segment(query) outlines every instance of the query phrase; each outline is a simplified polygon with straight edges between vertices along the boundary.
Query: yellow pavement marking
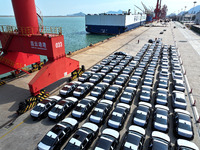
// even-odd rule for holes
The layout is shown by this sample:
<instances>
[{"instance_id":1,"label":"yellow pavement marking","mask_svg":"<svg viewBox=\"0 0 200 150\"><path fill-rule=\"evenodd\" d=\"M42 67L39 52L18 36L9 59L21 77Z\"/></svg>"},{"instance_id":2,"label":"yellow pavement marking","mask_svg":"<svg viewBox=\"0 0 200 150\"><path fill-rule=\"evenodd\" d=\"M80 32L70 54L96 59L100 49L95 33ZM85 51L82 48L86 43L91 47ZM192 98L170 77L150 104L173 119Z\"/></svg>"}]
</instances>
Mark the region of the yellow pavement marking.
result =
<instances>
[{"instance_id":1,"label":"yellow pavement marking","mask_svg":"<svg viewBox=\"0 0 200 150\"><path fill-rule=\"evenodd\" d=\"M19 126L24 123L25 120L23 121L13 128L2 136L1 135L0 140L3 138L15 129Z\"/></svg>"}]
</instances>

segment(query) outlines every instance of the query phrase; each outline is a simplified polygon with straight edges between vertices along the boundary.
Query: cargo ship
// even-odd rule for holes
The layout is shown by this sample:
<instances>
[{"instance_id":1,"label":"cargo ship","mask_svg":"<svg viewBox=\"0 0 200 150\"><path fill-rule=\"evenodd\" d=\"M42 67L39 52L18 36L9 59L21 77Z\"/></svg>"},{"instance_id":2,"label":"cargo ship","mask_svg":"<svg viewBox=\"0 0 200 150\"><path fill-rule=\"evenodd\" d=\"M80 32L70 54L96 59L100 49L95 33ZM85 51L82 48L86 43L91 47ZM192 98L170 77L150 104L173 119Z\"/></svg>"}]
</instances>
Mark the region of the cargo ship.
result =
<instances>
[{"instance_id":1,"label":"cargo ship","mask_svg":"<svg viewBox=\"0 0 200 150\"><path fill-rule=\"evenodd\" d=\"M86 31L91 33L98 34L111 34L113 35L122 33L138 27L145 24L146 20L146 14L131 14L130 11L128 13L116 14L108 14L104 13L100 14L89 14L85 16L85 21Z\"/></svg>"}]
</instances>

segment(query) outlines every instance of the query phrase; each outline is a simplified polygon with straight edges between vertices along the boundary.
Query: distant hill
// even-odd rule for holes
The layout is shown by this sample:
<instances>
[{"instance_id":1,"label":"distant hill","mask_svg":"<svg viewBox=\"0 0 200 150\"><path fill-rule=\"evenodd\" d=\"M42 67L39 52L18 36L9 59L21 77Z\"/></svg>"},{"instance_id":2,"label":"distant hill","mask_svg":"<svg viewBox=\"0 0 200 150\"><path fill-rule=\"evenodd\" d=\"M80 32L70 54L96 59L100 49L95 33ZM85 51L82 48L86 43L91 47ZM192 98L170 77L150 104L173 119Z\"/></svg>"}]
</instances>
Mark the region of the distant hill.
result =
<instances>
[{"instance_id":1,"label":"distant hill","mask_svg":"<svg viewBox=\"0 0 200 150\"><path fill-rule=\"evenodd\" d=\"M200 5L199 5L195 6L195 7L190 9L186 11L188 14L192 14L190 13L194 14L195 12L195 14L199 12L200 12ZM178 14L178 15L182 15L186 12L183 11Z\"/></svg>"},{"instance_id":2,"label":"distant hill","mask_svg":"<svg viewBox=\"0 0 200 150\"><path fill-rule=\"evenodd\" d=\"M108 14L122 14L123 11L121 10L117 10L119 11L111 11L105 12Z\"/></svg>"},{"instance_id":3,"label":"distant hill","mask_svg":"<svg viewBox=\"0 0 200 150\"><path fill-rule=\"evenodd\" d=\"M87 15L85 13L81 12L78 13L66 15L69 16L78 16L76 17L80 16L82 16L80 17Z\"/></svg>"}]
</instances>

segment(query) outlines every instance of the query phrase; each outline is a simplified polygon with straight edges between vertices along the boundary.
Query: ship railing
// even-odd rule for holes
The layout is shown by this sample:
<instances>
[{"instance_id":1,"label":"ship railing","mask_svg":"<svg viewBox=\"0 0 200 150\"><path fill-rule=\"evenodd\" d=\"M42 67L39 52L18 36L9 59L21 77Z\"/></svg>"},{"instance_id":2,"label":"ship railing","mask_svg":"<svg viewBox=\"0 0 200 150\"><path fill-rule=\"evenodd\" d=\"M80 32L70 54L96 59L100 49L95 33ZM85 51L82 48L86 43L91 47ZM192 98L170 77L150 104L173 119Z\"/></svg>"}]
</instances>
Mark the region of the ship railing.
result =
<instances>
[{"instance_id":1,"label":"ship railing","mask_svg":"<svg viewBox=\"0 0 200 150\"><path fill-rule=\"evenodd\" d=\"M29 35L31 35L35 33L42 34L47 34L58 35L62 35L62 27L54 27L44 26L40 26L39 28L35 27L37 28L33 27L21 27L17 28L16 26L2 25L0 25L0 32L14 34Z\"/></svg>"}]
</instances>

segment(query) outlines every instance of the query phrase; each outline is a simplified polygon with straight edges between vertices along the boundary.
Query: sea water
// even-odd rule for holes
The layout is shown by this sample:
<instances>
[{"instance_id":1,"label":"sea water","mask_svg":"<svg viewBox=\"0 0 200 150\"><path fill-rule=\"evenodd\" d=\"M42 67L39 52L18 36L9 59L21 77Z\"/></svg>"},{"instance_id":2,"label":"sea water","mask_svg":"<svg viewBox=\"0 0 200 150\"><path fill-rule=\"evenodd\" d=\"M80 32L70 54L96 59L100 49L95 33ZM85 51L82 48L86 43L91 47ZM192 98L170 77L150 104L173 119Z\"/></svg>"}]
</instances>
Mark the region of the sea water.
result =
<instances>
[{"instance_id":1,"label":"sea water","mask_svg":"<svg viewBox=\"0 0 200 150\"><path fill-rule=\"evenodd\" d=\"M85 31L85 17L44 17L43 20L43 24L44 26L57 27L62 27L62 33L64 36L65 45L65 49L66 53L71 52L69 51L73 52L80 49L87 47L88 45L96 43L104 40L112 36L104 35L100 35L90 34ZM0 17L0 25L9 25L16 26L15 18L13 17ZM43 59L46 57L40 57ZM2 77L0 74L0 78L2 78Z\"/></svg>"}]
</instances>

